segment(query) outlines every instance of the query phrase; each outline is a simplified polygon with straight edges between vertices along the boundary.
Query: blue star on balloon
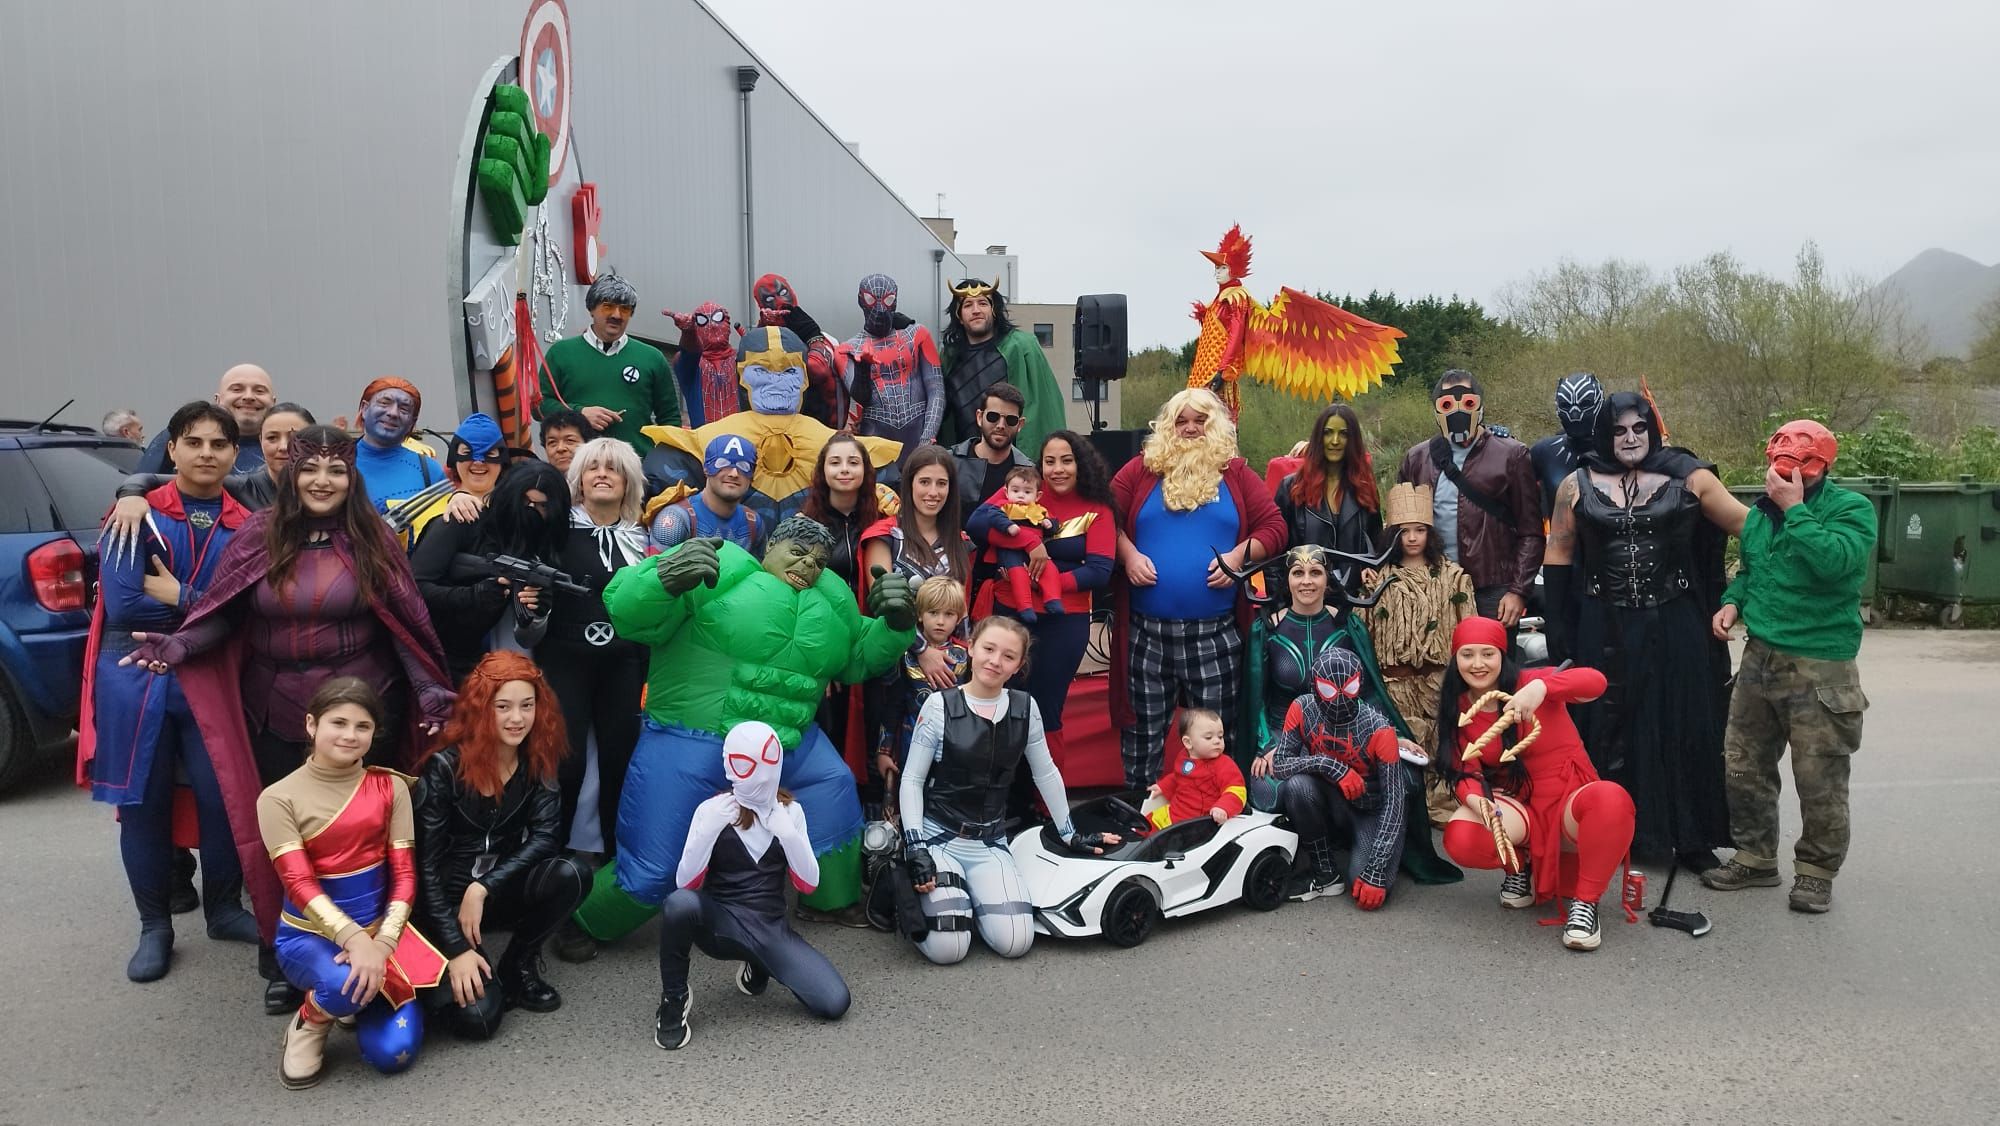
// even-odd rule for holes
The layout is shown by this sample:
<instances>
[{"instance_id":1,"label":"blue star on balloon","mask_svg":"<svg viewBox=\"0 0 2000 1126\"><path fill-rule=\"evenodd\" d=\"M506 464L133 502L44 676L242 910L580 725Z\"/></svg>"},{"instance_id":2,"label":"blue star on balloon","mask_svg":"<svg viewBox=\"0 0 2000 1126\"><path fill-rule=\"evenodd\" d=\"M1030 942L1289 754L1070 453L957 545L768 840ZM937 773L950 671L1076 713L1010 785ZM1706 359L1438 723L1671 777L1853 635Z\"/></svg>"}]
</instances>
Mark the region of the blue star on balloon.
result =
<instances>
[{"instance_id":1,"label":"blue star on balloon","mask_svg":"<svg viewBox=\"0 0 2000 1126\"><path fill-rule=\"evenodd\" d=\"M553 117L556 108L555 101L556 77L555 56L552 48L546 48L537 56L536 73L536 93L539 113L545 117Z\"/></svg>"}]
</instances>

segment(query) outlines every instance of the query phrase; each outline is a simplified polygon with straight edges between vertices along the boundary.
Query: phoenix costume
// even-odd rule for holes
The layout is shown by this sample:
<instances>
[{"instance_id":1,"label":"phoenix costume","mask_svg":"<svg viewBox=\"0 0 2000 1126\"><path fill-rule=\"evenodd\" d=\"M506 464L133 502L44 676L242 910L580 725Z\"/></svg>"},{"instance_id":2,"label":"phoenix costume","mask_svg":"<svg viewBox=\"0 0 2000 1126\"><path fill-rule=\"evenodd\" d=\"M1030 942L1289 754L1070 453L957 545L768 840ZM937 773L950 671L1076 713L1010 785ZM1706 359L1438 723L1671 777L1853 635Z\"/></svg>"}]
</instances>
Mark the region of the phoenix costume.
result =
<instances>
[{"instance_id":1,"label":"phoenix costume","mask_svg":"<svg viewBox=\"0 0 2000 1126\"><path fill-rule=\"evenodd\" d=\"M786 878L801 895L811 895L821 876L802 803L779 790L779 776L787 756L774 729L752 720L736 726L723 741L720 759L729 787L696 806L675 874L676 888L664 903L661 937L662 998L655 1042L671 1050L687 1044L686 1017L692 1001L687 981L691 951L697 946L713 958L742 960L737 982L743 993L760 994L772 978L788 988L814 1016L836 1020L849 1008L850 992L835 966L789 926L784 893Z\"/></svg>"}]
</instances>

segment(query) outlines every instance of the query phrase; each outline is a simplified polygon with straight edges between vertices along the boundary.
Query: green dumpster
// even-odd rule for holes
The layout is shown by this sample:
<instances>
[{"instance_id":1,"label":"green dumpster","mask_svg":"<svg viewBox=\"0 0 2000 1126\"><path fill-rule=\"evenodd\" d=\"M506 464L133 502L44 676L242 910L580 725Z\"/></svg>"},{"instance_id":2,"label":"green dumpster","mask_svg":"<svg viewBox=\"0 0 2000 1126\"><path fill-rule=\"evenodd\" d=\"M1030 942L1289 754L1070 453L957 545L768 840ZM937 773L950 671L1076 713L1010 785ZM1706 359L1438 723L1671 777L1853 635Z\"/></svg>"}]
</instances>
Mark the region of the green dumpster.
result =
<instances>
[{"instance_id":1,"label":"green dumpster","mask_svg":"<svg viewBox=\"0 0 2000 1126\"><path fill-rule=\"evenodd\" d=\"M1919 598L1940 603L1939 622L1948 626L1960 623L1965 605L2000 605L2000 483L1975 481L1967 475L1954 482L1902 484L1897 491L1895 519L1884 540L1893 545L1883 564L1879 584L1880 593Z\"/></svg>"},{"instance_id":2,"label":"green dumpster","mask_svg":"<svg viewBox=\"0 0 2000 1126\"><path fill-rule=\"evenodd\" d=\"M1877 527L1877 548L1869 560L1860 593L1861 614L1865 624L1873 624L1881 571L1894 557L1895 546L1891 541L1891 527L1895 523L1899 493L1899 483L1895 478L1875 476L1847 478L1833 478L1834 483L1868 498L1875 508ZM1766 494L1762 485L1738 485L1729 487L1732 494L1746 505L1753 505Z\"/></svg>"}]
</instances>

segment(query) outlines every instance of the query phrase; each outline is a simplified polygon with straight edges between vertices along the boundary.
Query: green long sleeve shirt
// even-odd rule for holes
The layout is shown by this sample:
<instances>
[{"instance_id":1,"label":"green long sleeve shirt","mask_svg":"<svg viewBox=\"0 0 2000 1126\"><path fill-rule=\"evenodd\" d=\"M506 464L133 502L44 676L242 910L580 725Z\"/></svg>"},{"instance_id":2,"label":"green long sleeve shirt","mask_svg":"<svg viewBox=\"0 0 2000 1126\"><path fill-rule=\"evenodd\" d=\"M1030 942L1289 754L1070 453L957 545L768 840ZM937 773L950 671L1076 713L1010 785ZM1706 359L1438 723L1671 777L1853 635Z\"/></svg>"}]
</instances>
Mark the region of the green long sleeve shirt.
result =
<instances>
[{"instance_id":1,"label":"green long sleeve shirt","mask_svg":"<svg viewBox=\"0 0 2000 1126\"><path fill-rule=\"evenodd\" d=\"M602 434L629 442L643 459L654 443L640 432L642 427L653 424L679 426L682 420L678 391L668 359L659 349L629 336L614 354L606 355L581 335L562 340L548 348L539 377L541 396L539 415L568 407L600 406L623 413L623 418Z\"/></svg>"},{"instance_id":2,"label":"green long sleeve shirt","mask_svg":"<svg viewBox=\"0 0 2000 1126\"><path fill-rule=\"evenodd\" d=\"M1877 522L1872 502L1860 495L1828 482L1808 491L1806 501L1780 514L1768 499L1751 506L1740 539L1741 571L1723 594L1724 604L1737 606L1748 635L1788 655L1820 660L1851 660L1858 654L1863 630L1860 612L1860 592L1877 539Z\"/></svg>"}]
</instances>

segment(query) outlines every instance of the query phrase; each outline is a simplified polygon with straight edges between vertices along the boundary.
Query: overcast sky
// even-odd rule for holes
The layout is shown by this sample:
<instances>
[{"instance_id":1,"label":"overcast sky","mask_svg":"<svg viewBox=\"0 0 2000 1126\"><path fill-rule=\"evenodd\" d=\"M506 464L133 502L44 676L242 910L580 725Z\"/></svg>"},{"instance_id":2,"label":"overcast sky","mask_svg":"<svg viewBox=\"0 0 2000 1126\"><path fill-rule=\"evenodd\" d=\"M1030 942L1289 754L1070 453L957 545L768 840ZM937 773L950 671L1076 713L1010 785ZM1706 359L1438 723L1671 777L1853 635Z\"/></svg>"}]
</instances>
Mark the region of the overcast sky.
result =
<instances>
[{"instance_id":1,"label":"overcast sky","mask_svg":"<svg viewBox=\"0 0 2000 1126\"><path fill-rule=\"evenodd\" d=\"M1021 256L1021 299L1063 302L1088 291L1130 294L1132 347L1189 339L1188 302L1214 293L1208 265L1196 255L1239 221L1256 245L1250 290L1267 301L1278 288L1462 294L1488 302L1505 283L1569 257L1592 262L1616 255L1664 268L1726 249L1756 268L1783 273L1804 240L1817 240L1835 272L1879 277L1935 245L1990 263L2000 259L2000 84L1991 77L2000 6L1981 0L1873 3L1742 0L1669 4L1378 0L1374 3L1058 2L706 0L711 8L920 214L932 214L940 191L966 251L1001 242Z\"/></svg>"}]
</instances>

